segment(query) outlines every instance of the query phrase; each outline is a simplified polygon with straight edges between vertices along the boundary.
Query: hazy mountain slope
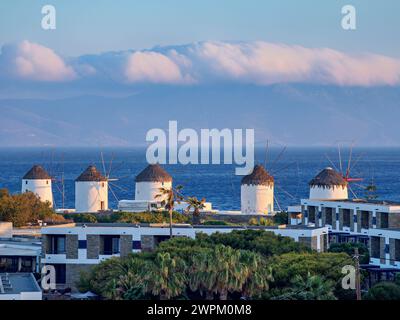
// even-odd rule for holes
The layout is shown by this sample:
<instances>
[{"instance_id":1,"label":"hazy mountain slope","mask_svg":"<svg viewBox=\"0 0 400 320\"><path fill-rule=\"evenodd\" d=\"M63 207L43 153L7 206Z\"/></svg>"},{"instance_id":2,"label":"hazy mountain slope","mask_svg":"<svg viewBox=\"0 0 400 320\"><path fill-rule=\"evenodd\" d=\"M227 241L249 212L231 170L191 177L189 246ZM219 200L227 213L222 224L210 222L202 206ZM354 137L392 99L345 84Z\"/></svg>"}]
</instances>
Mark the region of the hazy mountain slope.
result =
<instances>
[{"instance_id":1,"label":"hazy mountain slope","mask_svg":"<svg viewBox=\"0 0 400 320\"><path fill-rule=\"evenodd\" d=\"M304 86L284 85L263 87L238 85L222 86L208 86L169 87L161 86L141 87L136 94L127 97L117 98L94 96L84 96L55 100L22 99L18 100L0 100L0 146L79 145L83 146L100 145L144 145L147 130L158 127L166 128L169 120L178 120L179 128L255 128L257 141L261 142L268 138L274 141L290 145L328 145L339 139L356 139L359 145L400 145L400 133L397 127L397 120L400 115L400 87L366 88L348 88L321 86Z\"/></svg>"}]
</instances>

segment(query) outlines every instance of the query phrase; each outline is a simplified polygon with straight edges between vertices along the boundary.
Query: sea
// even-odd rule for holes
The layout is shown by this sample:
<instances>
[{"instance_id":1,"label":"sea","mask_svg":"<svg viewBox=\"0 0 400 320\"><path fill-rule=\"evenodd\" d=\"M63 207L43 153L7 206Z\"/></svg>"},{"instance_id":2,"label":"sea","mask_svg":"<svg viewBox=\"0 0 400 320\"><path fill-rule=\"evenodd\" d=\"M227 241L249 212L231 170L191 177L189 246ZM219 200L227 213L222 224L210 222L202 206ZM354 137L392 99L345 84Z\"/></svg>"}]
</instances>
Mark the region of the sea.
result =
<instances>
[{"instance_id":1,"label":"sea","mask_svg":"<svg viewBox=\"0 0 400 320\"><path fill-rule=\"evenodd\" d=\"M267 170L275 177L275 209L284 210L290 205L299 204L300 199L309 197L309 181L323 169L330 166L344 173L349 169L349 177L361 179L350 184L350 197L363 198L367 196L365 186L375 185L377 189L373 195L381 200L400 201L400 148L355 148L319 147L311 148L289 147L273 147L269 148L257 148L255 154L255 162L266 166ZM119 200L134 199L135 176L147 166L145 148L49 148L0 148L0 188L6 188L12 193L20 193L22 176L35 164L40 164L54 177L53 190L56 208L74 208L74 181L87 166L94 164L104 174L110 177L109 207L116 210ZM185 165L179 164L171 165L167 164L163 166L173 177L174 185L182 185L184 195L203 198L212 203L214 209L223 210L240 210L240 185L242 177L235 175L236 164L219 165L193 164Z\"/></svg>"}]
</instances>

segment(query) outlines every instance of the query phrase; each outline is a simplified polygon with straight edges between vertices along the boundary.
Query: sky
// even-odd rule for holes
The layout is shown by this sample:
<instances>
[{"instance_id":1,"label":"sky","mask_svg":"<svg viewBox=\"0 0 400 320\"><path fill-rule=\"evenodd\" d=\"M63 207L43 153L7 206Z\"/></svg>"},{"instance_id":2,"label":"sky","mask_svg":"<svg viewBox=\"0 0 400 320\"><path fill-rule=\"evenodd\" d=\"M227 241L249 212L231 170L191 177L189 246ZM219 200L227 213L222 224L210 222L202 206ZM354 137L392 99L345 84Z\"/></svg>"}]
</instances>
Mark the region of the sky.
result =
<instances>
[{"instance_id":1,"label":"sky","mask_svg":"<svg viewBox=\"0 0 400 320\"><path fill-rule=\"evenodd\" d=\"M143 49L158 46L175 45L214 40L225 41L252 41L259 40L311 47L327 47L348 52L370 51L395 57L400 57L400 41L398 41L400 2L396 0L327 0L323 1L307 0L245 0L212 0L192 1L170 0L149 0L145 1L129 0L112 1L108 0L85 1L71 0L1 0L0 5L0 45L28 40L51 48L60 54L67 56L73 56L131 49ZM57 29L49 31L41 30L41 7L46 4L53 4L57 11ZM348 4L354 5L357 10L357 30L346 32L341 27L341 8Z\"/></svg>"},{"instance_id":2,"label":"sky","mask_svg":"<svg viewBox=\"0 0 400 320\"><path fill-rule=\"evenodd\" d=\"M217 0L188 1L176 0L95 0L0 0L0 106L3 115L0 119L0 145L73 145L79 137L69 134L83 132L87 125L79 122L73 108L78 105L82 116L97 116L92 133L84 143L91 146L105 140L110 145L130 145L138 136L142 142L144 133L154 124L145 120L158 115L158 125L163 126L171 113L183 123L197 124L192 112L185 114L185 108L201 110L204 126L216 126L230 122L232 126L259 128L263 139L268 135L284 143L310 145L331 144L338 136L351 141L355 136L365 145L399 145L400 138L395 121L400 115L400 18L400 0ZM356 8L356 30L344 30L342 26L342 7L350 4ZM49 4L56 8L56 30L42 29L42 7ZM326 128L325 134L317 136L307 128L307 120ZM274 125L284 119L289 125L282 130ZM108 122L112 115L117 127L111 129ZM250 107L259 118L243 112ZM143 120L139 123L135 118L140 111ZM110 129L97 132L96 125ZM104 116L96 112L103 107ZM140 131L133 134L133 125ZM52 101L48 106L43 100ZM122 122L127 126L120 130ZM299 137L298 130L305 134Z\"/></svg>"}]
</instances>

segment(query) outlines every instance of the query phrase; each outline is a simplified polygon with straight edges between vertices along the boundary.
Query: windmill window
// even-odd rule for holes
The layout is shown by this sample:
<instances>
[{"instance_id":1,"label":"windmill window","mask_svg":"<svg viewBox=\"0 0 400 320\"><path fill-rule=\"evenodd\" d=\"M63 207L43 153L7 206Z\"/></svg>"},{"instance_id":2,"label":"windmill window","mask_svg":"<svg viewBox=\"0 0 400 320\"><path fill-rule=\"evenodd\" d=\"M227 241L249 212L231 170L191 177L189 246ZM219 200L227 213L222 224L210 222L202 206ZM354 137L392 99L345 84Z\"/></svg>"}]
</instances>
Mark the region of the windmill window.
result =
<instances>
[{"instance_id":1,"label":"windmill window","mask_svg":"<svg viewBox=\"0 0 400 320\"><path fill-rule=\"evenodd\" d=\"M47 186L49 183L49 181L47 179L46 182Z\"/></svg>"},{"instance_id":2,"label":"windmill window","mask_svg":"<svg viewBox=\"0 0 400 320\"><path fill-rule=\"evenodd\" d=\"M105 186L104 181L102 184L103 189Z\"/></svg>"},{"instance_id":3,"label":"windmill window","mask_svg":"<svg viewBox=\"0 0 400 320\"><path fill-rule=\"evenodd\" d=\"M27 179L25 182L26 186L28 183Z\"/></svg>"}]
</instances>

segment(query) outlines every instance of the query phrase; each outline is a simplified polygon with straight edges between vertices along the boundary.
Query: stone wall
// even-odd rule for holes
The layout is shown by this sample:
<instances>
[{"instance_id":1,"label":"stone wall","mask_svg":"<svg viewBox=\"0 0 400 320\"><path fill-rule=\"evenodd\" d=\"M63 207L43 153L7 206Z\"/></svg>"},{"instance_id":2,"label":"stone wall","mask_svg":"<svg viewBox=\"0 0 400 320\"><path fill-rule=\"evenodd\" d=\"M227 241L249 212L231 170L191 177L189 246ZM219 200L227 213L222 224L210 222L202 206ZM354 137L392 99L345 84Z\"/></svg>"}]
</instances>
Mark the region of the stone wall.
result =
<instances>
[{"instance_id":1,"label":"stone wall","mask_svg":"<svg viewBox=\"0 0 400 320\"><path fill-rule=\"evenodd\" d=\"M390 263L391 265L395 265L396 248L396 243L395 239L391 239L393 238L389 239L390 253Z\"/></svg>"},{"instance_id":2,"label":"stone wall","mask_svg":"<svg viewBox=\"0 0 400 320\"><path fill-rule=\"evenodd\" d=\"M43 234L41 238L42 244L41 257L44 258L46 253L47 254L50 253L50 247L51 243L50 238L48 235Z\"/></svg>"},{"instance_id":3,"label":"stone wall","mask_svg":"<svg viewBox=\"0 0 400 320\"><path fill-rule=\"evenodd\" d=\"M154 250L155 246L155 241L154 236L150 235L141 235L141 247L142 251L150 251Z\"/></svg>"},{"instance_id":4,"label":"stone wall","mask_svg":"<svg viewBox=\"0 0 400 320\"><path fill-rule=\"evenodd\" d=\"M129 255L131 252L132 254L132 235L121 235L120 238L120 256L123 257Z\"/></svg>"},{"instance_id":5,"label":"stone wall","mask_svg":"<svg viewBox=\"0 0 400 320\"><path fill-rule=\"evenodd\" d=\"M66 236L66 258L69 259L77 259L78 257L78 235L68 234Z\"/></svg>"},{"instance_id":6,"label":"stone wall","mask_svg":"<svg viewBox=\"0 0 400 320\"><path fill-rule=\"evenodd\" d=\"M399 228L400 230L400 213L390 213L389 216L389 228Z\"/></svg>"},{"instance_id":7,"label":"stone wall","mask_svg":"<svg viewBox=\"0 0 400 320\"><path fill-rule=\"evenodd\" d=\"M385 239L386 238L382 237L380 239L380 261L383 265L384 264L386 263L385 246Z\"/></svg>"},{"instance_id":8,"label":"stone wall","mask_svg":"<svg viewBox=\"0 0 400 320\"><path fill-rule=\"evenodd\" d=\"M343 209L339 209L339 230L343 230Z\"/></svg>"},{"instance_id":9,"label":"stone wall","mask_svg":"<svg viewBox=\"0 0 400 320\"><path fill-rule=\"evenodd\" d=\"M87 259L97 259L99 258L100 246L100 236L98 235L87 235Z\"/></svg>"},{"instance_id":10,"label":"stone wall","mask_svg":"<svg viewBox=\"0 0 400 320\"><path fill-rule=\"evenodd\" d=\"M77 286L78 283L82 274L90 272L90 270L96 265L88 264L67 264L66 267L66 280L65 287L71 288L73 292L74 292L78 291Z\"/></svg>"}]
</instances>

